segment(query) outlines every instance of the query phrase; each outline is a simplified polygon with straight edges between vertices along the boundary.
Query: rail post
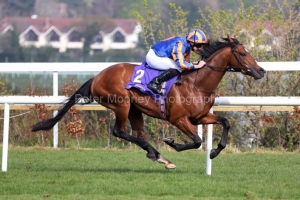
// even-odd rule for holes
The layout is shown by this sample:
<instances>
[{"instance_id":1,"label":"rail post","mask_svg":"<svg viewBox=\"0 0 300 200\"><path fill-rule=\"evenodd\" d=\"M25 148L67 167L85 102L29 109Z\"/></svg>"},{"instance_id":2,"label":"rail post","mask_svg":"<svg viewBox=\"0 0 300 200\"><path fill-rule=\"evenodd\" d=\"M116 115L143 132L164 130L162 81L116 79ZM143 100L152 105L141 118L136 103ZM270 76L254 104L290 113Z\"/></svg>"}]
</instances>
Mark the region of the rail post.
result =
<instances>
[{"instance_id":1,"label":"rail post","mask_svg":"<svg viewBox=\"0 0 300 200\"><path fill-rule=\"evenodd\" d=\"M213 125L211 124L208 125L207 135L206 152L206 173L207 175L211 175L212 164L212 160L210 158L210 154L212 147L212 139ZM213 113L213 106L210 110L210 113Z\"/></svg>"},{"instance_id":2,"label":"rail post","mask_svg":"<svg viewBox=\"0 0 300 200\"><path fill-rule=\"evenodd\" d=\"M2 171L5 172L7 171L8 152L8 148L9 132L9 122L10 108L8 103L5 103L4 106L4 118L3 135L3 142L2 159Z\"/></svg>"},{"instance_id":3,"label":"rail post","mask_svg":"<svg viewBox=\"0 0 300 200\"><path fill-rule=\"evenodd\" d=\"M58 95L58 71L53 71L53 96L57 97ZM58 147L58 124L57 122L53 128L53 147L56 148ZM59 111L55 110L53 112L53 116L56 116L58 112Z\"/></svg>"}]
</instances>

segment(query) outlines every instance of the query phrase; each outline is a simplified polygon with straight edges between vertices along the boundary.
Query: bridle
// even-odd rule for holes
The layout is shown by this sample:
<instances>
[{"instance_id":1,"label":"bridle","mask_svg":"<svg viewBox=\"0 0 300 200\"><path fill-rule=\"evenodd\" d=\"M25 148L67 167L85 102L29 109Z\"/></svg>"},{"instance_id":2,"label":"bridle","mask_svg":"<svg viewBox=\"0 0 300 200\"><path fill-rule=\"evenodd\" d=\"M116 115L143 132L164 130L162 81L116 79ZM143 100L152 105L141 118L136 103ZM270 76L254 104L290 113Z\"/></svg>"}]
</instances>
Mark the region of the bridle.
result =
<instances>
[{"instance_id":1,"label":"bridle","mask_svg":"<svg viewBox=\"0 0 300 200\"><path fill-rule=\"evenodd\" d=\"M241 72L245 74L250 75L252 74L251 69L249 69L254 66L255 60L250 66L250 68L246 64L242 63L238 55L237 54L236 49L239 45L243 45L239 43L240 44L234 45L236 46L231 46L231 53L230 58L231 58L233 54L238 63L238 67L226 66L226 71L235 72ZM195 78L194 81L194 89L199 92L206 93L211 95L215 93L215 91L211 92L204 91L199 89L196 85L197 79L199 75L199 71L204 68L200 68L193 71L191 74L196 73L197 73ZM219 72L224 72L224 66L216 66L205 64L204 67L207 67L211 69L212 70ZM187 77L183 80L179 80L181 81L176 82L176 84L180 84L185 80L189 77ZM220 51L216 51L211 57ZM246 68L246 70L243 69L243 66L247 67Z\"/></svg>"},{"instance_id":2,"label":"bridle","mask_svg":"<svg viewBox=\"0 0 300 200\"><path fill-rule=\"evenodd\" d=\"M255 60L253 60L253 61L250 66L250 67L244 63L244 64L242 63L238 57L236 52L235 51L235 50L239 45L243 45L241 44L236 45L233 49L232 47L232 53L235 57L238 62L238 64L240 67L241 72L248 75L252 75L251 67L252 69L254 66ZM235 69L232 67L230 67L230 70ZM244 65L246 68L246 70L244 69L243 68Z\"/></svg>"},{"instance_id":3,"label":"bridle","mask_svg":"<svg viewBox=\"0 0 300 200\"><path fill-rule=\"evenodd\" d=\"M231 47L231 51L232 53L230 57L231 57L233 54L236 59L238 63L238 67L228 66L226 66L226 71L233 72L241 72L248 75L251 75L252 73L250 69L251 68L254 66L255 60L250 66L250 67L247 65L242 63L238 55L237 57L237 52L235 51L238 46L243 44L238 43L240 44L234 45L236 46ZM223 72L224 67L222 66L215 66L206 64L205 67L207 67L215 71ZM246 68L246 70L243 69L243 66L247 67ZM218 70L218 69L222 69L223 70ZM218 52L217 50L216 54Z\"/></svg>"},{"instance_id":4,"label":"bridle","mask_svg":"<svg viewBox=\"0 0 300 200\"><path fill-rule=\"evenodd\" d=\"M207 64L205 64L203 68L197 69L190 73L190 75L196 73L196 76L194 80L194 88L196 91L205 93L210 94L210 95L215 93L215 91L211 92L203 91L198 88L197 89L196 83L199 75L199 71L205 67L207 67L211 69L212 70L219 72L227 72L225 71L236 72L241 72L248 75L252 75L251 69L254 65L255 61L254 59L253 63L249 66L242 62L240 57L236 51L236 49L239 45L243 45L239 43L240 44L234 45L236 46L231 46L231 55L229 56L229 60L233 54L238 63L238 67L226 66L226 70L224 71L224 66L215 66ZM182 80L177 80L176 84L180 84L188 78L188 76L187 76ZM212 55L208 58L214 57L213 56L218 53L221 49L218 51L217 51ZM246 67L246 69L243 69L243 67Z\"/></svg>"}]
</instances>

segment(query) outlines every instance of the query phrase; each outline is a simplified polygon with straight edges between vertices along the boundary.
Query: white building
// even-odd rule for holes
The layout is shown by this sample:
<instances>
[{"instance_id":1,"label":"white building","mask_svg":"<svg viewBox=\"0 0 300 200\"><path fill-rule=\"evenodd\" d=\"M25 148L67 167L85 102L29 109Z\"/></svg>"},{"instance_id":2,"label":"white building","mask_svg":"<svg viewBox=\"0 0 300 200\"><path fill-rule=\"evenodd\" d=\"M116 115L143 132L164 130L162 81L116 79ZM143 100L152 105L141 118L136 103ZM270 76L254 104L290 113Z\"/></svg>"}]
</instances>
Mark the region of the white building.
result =
<instances>
[{"instance_id":1,"label":"white building","mask_svg":"<svg viewBox=\"0 0 300 200\"><path fill-rule=\"evenodd\" d=\"M68 50L80 50L83 48L84 40L80 35L80 28L84 22L84 20L80 18L39 18L35 16L30 18L12 17L6 17L0 20L0 30L2 34L6 34L13 30L15 26L19 34L20 32L19 39L20 45L24 47L33 46L38 48L44 46L51 46L61 52L65 52ZM92 38L94 42L91 46L91 53L98 51L106 51L110 49L125 49L136 48L138 41L138 35L141 31L141 25L134 19L110 19L113 23L109 26L103 27L99 27L99 33Z\"/></svg>"},{"instance_id":2,"label":"white building","mask_svg":"<svg viewBox=\"0 0 300 200\"><path fill-rule=\"evenodd\" d=\"M263 22L264 23L251 21L250 22L247 29L242 27L246 25L242 23L241 22L237 25L241 27L240 36L244 41L246 45L250 48L257 46L258 45L254 42L259 36L260 38L260 43L258 46L259 49L263 49L267 51L271 51L273 47L278 47L278 48L283 45L284 39L283 31L282 31L281 27L276 29L273 25L271 21L267 21Z\"/></svg>"}]
</instances>

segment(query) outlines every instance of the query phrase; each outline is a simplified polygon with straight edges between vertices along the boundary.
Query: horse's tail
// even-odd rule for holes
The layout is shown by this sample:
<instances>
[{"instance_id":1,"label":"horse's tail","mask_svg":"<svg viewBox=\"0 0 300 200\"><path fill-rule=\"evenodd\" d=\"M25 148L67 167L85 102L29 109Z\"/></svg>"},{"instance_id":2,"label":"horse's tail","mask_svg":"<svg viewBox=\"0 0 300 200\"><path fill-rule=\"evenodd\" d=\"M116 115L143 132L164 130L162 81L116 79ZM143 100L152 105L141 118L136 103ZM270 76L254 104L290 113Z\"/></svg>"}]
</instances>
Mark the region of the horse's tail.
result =
<instances>
[{"instance_id":1,"label":"horse's tail","mask_svg":"<svg viewBox=\"0 0 300 200\"><path fill-rule=\"evenodd\" d=\"M85 102L79 102L82 104L87 104L92 103L91 86L93 79L93 78L83 84L71 97L69 97L67 101L59 111L56 116L48 120L39 122L32 126L32 131L35 132L41 130L50 130L65 114L74 104L78 103L79 100L85 100Z\"/></svg>"}]
</instances>

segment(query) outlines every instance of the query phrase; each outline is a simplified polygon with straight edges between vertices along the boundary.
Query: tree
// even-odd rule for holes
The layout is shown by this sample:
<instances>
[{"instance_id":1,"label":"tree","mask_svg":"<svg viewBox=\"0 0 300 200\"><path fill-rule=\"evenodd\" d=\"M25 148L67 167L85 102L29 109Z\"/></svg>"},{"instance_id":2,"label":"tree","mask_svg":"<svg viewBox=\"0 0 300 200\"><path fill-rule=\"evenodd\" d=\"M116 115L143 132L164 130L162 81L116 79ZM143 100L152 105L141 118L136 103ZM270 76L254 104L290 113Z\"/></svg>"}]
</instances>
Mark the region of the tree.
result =
<instances>
[{"instance_id":1,"label":"tree","mask_svg":"<svg viewBox=\"0 0 300 200\"><path fill-rule=\"evenodd\" d=\"M104 15L103 15L99 17L93 16L89 16L85 18L81 24L79 24L81 32L82 35L85 40L84 41L83 52L83 56L88 56L90 51L90 45L94 43L95 42L94 40L96 36L100 36L101 38L100 31L109 27L114 27L115 25L113 21L111 19Z\"/></svg>"},{"instance_id":2,"label":"tree","mask_svg":"<svg viewBox=\"0 0 300 200\"><path fill-rule=\"evenodd\" d=\"M24 48L24 52L25 62L48 62L53 58L55 57L57 53L57 49L54 48L50 46L45 46L38 48L31 46L32 47Z\"/></svg>"},{"instance_id":3,"label":"tree","mask_svg":"<svg viewBox=\"0 0 300 200\"><path fill-rule=\"evenodd\" d=\"M0 0L0 5L2 17L5 16L31 16L34 10L34 8L35 0L25 0L27 1L21 0Z\"/></svg>"},{"instance_id":4,"label":"tree","mask_svg":"<svg viewBox=\"0 0 300 200\"><path fill-rule=\"evenodd\" d=\"M135 11L138 11L144 6L143 1L129 0L125 0L127 1L120 1L120 8L119 12L116 13L115 17L118 18L132 18ZM147 2L150 9L154 11L159 12L161 11L161 5L162 5L161 1L157 0L152 0ZM146 13L147 12L143 13L146 14Z\"/></svg>"},{"instance_id":5,"label":"tree","mask_svg":"<svg viewBox=\"0 0 300 200\"><path fill-rule=\"evenodd\" d=\"M260 1L253 5L246 7L244 4L245 1L239 0L239 6L237 11L222 9L214 11L211 7L199 8L200 18L194 22L192 26L199 27L209 34L210 39L221 39L222 36L242 36L240 41L251 50L251 54L259 61L273 61L277 60L286 61L300 60L299 46L300 47L298 40L300 33L300 16L287 0L276 2L269 0ZM285 72L267 72L265 78L255 82L251 77L240 76L239 73L227 73L219 86L217 91L220 95L227 96L299 96L300 90L298 86L300 83L298 72L289 73ZM164 29L164 24L160 19L160 15L154 13L145 3L145 8L142 13L135 13L136 18L142 23L143 29L141 36L148 47L159 39L167 37L169 34L162 34ZM176 15L170 15L170 22L167 27L176 34L180 34L179 26L181 31L188 27L186 21L186 12L179 6L169 4L171 13ZM275 135L278 135L276 131L283 129L280 127L271 127L271 129L265 130L261 127L256 125L262 120L260 111L253 119L250 123L243 127L243 133L247 133L255 134L259 139L263 138L265 132L272 129ZM282 141L275 141L282 137L276 137L274 141L278 144L282 144ZM233 134L233 141L235 137L239 137L239 134ZM148 13L147 17L143 17L144 13ZM283 131L280 136L287 134ZM271 124L283 124L278 122ZM177 20L175 16L180 16ZM285 117L284 113L281 117Z\"/></svg>"},{"instance_id":6,"label":"tree","mask_svg":"<svg viewBox=\"0 0 300 200\"><path fill-rule=\"evenodd\" d=\"M1 96L8 95L9 94L7 86L7 82L8 84L7 80L5 80L3 75L1 73L0 78L0 94Z\"/></svg>"},{"instance_id":7,"label":"tree","mask_svg":"<svg viewBox=\"0 0 300 200\"><path fill-rule=\"evenodd\" d=\"M23 48L20 46L19 41L19 34L16 30L15 25L14 28L12 30L8 30L6 33L1 35L0 38L0 59L4 61L5 60L9 61L10 62L22 62L24 61L24 57Z\"/></svg>"},{"instance_id":8,"label":"tree","mask_svg":"<svg viewBox=\"0 0 300 200\"><path fill-rule=\"evenodd\" d=\"M88 15L87 10L90 5L90 2L86 0L85 1L81 0L59 0L59 2L65 3L68 7L68 17L83 17L87 15Z\"/></svg>"},{"instance_id":9,"label":"tree","mask_svg":"<svg viewBox=\"0 0 300 200\"><path fill-rule=\"evenodd\" d=\"M109 0L111 1L103 0L94 0L93 3L93 4L89 9L89 14L94 16L98 16L105 15L109 17L109 18L113 18L116 17L117 13L119 13L121 9L120 3L122 2L119 0Z\"/></svg>"}]
</instances>

